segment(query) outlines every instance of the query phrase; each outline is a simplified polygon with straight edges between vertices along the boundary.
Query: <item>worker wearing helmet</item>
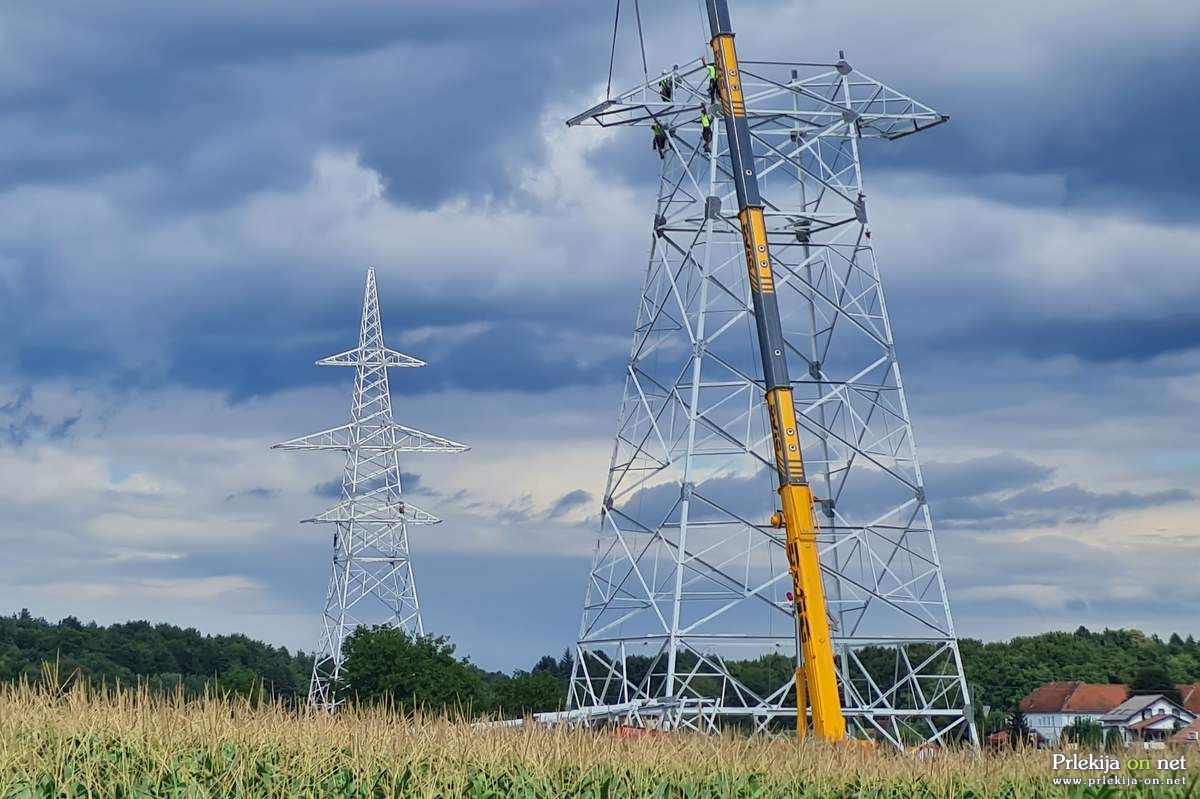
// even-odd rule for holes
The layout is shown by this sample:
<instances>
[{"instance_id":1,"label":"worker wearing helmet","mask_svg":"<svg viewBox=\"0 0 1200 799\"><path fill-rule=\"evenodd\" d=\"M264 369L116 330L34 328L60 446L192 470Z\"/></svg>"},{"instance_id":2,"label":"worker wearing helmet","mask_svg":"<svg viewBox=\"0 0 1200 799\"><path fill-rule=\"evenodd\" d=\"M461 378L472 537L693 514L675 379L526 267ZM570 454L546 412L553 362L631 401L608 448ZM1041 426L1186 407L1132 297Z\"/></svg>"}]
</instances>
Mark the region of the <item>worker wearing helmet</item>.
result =
<instances>
[{"instance_id":1,"label":"worker wearing helmet","mask_svg":"<svg viewBox=\"0 0 1200 799\"><path fill-rule=\"evenodd\" d=\"M709 94L711 102L715 102L717 97L719 86L716 67L713 63L704 62L709 80Z\"/></svg>"},{"instance_id":2,"label":"worker wearing helmet","mask_svg":"<svg viewBox=\"0 0 1200 799\"><path fill-rule=\"evenodd\" d=\"M670 102L673 95L673 86L671 76L664 76L658 83L660 98L665 102Z\"/></svg>"},{"instance_id":3,"label":"worker wearing helmet","mask_svg":"<svg viewBox=\"0 0 1200 799\"><path fill-rule=\"evenodd\" d=\"M705 153L711 154L713 133L712 128L712 120L704 106L701 106L699 119Z\"/></svg>"},{"instance_id":4,"label":"worker wearing helmet","mask_svg":"<svg viewBox=\"0 0 1200 799\"><path fill-rule=\"evenodd\" d=\"M652 145L654 149L658 152L660 159L665 158L665 152L668 140L667 132L659 122L655 120L652 125L652 132L653 136Z\"/></svg>"}]
</instances>

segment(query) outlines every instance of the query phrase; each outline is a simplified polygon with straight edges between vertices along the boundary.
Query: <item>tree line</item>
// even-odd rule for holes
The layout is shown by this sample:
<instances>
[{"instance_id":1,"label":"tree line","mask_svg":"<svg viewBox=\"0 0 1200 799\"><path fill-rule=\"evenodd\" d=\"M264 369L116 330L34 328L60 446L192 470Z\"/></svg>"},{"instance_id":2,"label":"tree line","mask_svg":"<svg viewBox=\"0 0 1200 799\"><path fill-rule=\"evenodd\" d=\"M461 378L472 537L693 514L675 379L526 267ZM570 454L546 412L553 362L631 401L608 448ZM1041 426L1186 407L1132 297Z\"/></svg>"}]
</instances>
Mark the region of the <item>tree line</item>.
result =
<instances>
[{"instance_id":1,"label":"tree line","mask_svg":"<svg viewBox=\"0 0 1200 799\"><path fill-rule=\"evenodd\" d=\"M1174 685L1200 682L1200 643L1190 634L1186 638L1174 633L1166 639L1129 629L1108 629L1095 633L1081 626L1073 632L1051 632L1014 638L1008 641L984 643L973 639L962 639L960 645L966 675L977 705L988 705L993 708L1010 709L1035 688L1047 682L1075 680L1091 683L1121 683L1131 685L1136 692L1174 693Z\"/></svg>"},{"instance_id":2,"label":"tree line","mask_svg":"<svg viewBox=\"0 0 1200 799\"><path fill-rule=\"evenodd\" d=\"M0 680L39 679L44 663L56 663L60 674L75 675L99 684L143 684L156 691L182 690L190 695L215 690L247 695L257 692L289 700L306 697L313 656L256 641L241 635L205 635L194 629L139 621L103 626L68 617L55 624L23 612L0 619ZM509 674L484 670L458 655L449 639L431 636L412 638L394 629L360 629L347 642L343 691L363 702L386 701L403 708L451 709L470 715L501 713L507 715L554 710L565 705L572 666L570 652L539 657L530 667ZM1173 692L1173 684L1200 682L1200 645L1193 636L1162 638L1127 629L1092 632L1082 626L1073 632L1052 632L997 642L962 639L960 645L966 676L977 709L990 706L994 719L980 720L985 728L999 725L1021 698L1043 683L1058 680L1129 683L1137 691ZM727 665L737 678L753 690L778 684L792 669L789 657L772 655ZM886 652L860 651L859 658L868 666L877 657L880 669L889 668ZM641 668L653 679L651 660L626 662L632 679Z\"/></svg>"},{"instance_id":3,"label":"tree line","mask_svg":"<svg viewBox=\"0 0 1200 799\"><path fill-rule=\"evenodd\" d=\"M312 665L312 656L263 643L242 635L205 635L195 629L138 621L102 626L69 616L56 623L33 617L25 608L13 616L0 617L0 681L39 680L45 663L55 666L64 679L76 674L100 685L145 685L156 691L180 690L196 696L212 689L244 694L259 690L281 697L306 696Z\"/></svg>"}]
</instances>

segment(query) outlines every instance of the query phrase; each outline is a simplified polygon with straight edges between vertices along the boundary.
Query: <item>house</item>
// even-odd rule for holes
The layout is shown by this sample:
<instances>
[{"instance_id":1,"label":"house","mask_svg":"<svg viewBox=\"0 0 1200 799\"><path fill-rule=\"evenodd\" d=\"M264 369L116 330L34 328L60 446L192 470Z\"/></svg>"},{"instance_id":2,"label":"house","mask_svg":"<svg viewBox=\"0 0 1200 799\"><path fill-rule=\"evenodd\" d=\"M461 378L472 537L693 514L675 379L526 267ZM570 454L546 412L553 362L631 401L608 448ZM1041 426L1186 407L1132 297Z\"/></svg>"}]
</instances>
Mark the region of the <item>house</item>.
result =
<instances>
[{"instance_id":1,"label":"house","mask_svg":"<svg viewBox=\"0 0 1200 799\"><path fill-rule=\"evenodd\" d=\"M1019 706L1031 730L1053 745L1059 741L1063 729L1071 725L1081 718L1099 722L1101 717L1112 711L1129 697L1129 687L1123 684L1091 684L1078 681L1048 683L1041 686L1020 701Z\"/></svg>"},{"instance_id":2,"label":"house","mask_svg":"<svg viewBox=\"0 0 1200 799\"><path fill-rule=\"evenodd\" d=\"M1198 719L1172 736L1169 740L1171 744L1184 745L1200 746L1200 719Z\"/></svg>"},{"instance_id":3,"label":"house","mask_svg":"<svg viewBox=\"0 0 1200 799\"><path fill-rule=\"evenodd\" d=\"M1099 719L1107 734L1117 733L1124 743L1145 742L1165 742L1176 733L1197 720L1198 714L1191 712L1179 703L1159 694L1132 696Z\"/></svg>"}]
</instances>

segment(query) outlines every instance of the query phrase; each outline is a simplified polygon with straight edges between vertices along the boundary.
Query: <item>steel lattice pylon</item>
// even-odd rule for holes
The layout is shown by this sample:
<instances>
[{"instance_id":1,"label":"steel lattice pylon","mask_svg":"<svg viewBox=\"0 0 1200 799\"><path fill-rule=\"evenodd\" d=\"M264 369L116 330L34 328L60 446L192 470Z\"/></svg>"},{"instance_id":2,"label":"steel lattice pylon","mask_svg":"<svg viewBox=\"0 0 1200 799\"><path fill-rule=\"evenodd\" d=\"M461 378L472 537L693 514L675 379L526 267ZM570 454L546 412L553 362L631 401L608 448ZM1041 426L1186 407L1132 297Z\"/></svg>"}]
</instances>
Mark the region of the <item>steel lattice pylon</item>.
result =
<instances>
[{"instance_id":1,"label":"steel lattice pylon","mask_svg":"<svg viewBox=\"0 0 1200 799\"><path fill-rule=\"evenodd\" d=\"M714 123L711 159L705 154L697 117L702 106L715 116L703 63L697 61L666 73L671 98L663 99L658 78L588 110L568 123L650 127L656 120L671 133L662 167L650 259L641 297L596 549L587 588L570 695L573 718L623 718L633 723L712 729L735 718L759 730L779 727L797 714L793 668L798 649L782 533L768 523L779 501L774 489L772 437L766 413L749 282L726 142ZM946 117L838 61L830 65L741 61L741 77L765 212L804 458L818 502L820 552L845 716L855 734L903 744L975 738L964 677L870 234L859 152L862 139L895 139L944 122Z\"/></svg>"},{"instance_id":2,"label":"steel lattice pylon","mask_svg":"<svg viewBox=\"0 0 1200 799\"><path fill-rule=\"evenodd\" d=\"M333 524L333 567L324 609L322 634L316 653L309 695L311 704L331 708L340 701L336 690L343 666L343 642L359 625L390 625L417 635L424 633L409 552L408 525L438 524L441 520L402 499L400 452L449 453L468 450L463 444L396 424L392 417L387 368L425 366L424 362L385 347L374 270L368 269L358 347L316 362L319 366L354 366L356 375L350 424L276 444L274 448L296 450L339 450L347 453L340 502L307 522Z\"/></svg>"}]
</instances>

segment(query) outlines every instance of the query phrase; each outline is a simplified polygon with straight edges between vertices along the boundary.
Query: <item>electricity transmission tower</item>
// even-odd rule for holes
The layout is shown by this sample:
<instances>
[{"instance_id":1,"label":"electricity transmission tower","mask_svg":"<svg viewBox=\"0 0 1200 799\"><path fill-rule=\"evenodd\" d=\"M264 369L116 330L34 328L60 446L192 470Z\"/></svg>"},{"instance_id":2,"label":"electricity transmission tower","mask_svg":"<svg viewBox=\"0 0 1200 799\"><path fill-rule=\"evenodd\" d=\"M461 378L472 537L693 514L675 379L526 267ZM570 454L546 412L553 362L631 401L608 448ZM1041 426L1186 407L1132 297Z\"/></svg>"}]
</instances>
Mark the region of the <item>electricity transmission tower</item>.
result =
<instances>
[{"instance_id":1,"label":"electricity transmission tower","mask_svg":"<svg viewBox=\"0 0 1200 799\"><path fill-rule=\"evenodd\" d=\"M336 450L346 452L340 502L307 522L333 524L333 568L323 613L323 628L311 678L309 700L316 706L331 708L340 702L336 689L344 664L343 641L360 625L389 625L417 635L424 633L409 550L408 525L440 524L440 519L402 499L399 453L456 453L469 449L462 444L397 424L393 421L387 369L425 366L425 362L385 347L374 268L367 271L358 347L316 362L320 366L353 366L356 374L350 423L273 446L281 450Z\"/></svg>"},{"instance_id":2,"label":"electricity transmission tower","mask_svg":"<svg viewBox=\"0 0 1200 799\"><path fill-rule=\"evenodd\" d=\"M733 721L761 730L779 729L798 715L794 669L800 656L783 533L771 523L778 506L772 433L766 408L752 292L725 129L713 123L708 156L699 122L700 108L720 120L721 103L712 101L705 64L698 60L663 73L578 115L568 125L660 127L667 132L647 272L641 293L595 554L587 586L570 693L570 717L710 730ZM751 138L743 143L757 170L803 457L816 502L817 539L843 711L852 734L902 745L925 741L976 740L963 672L872 242L859 148L866 139L894 140L945 122L946 116L852 68L841 56L834 64L741 61L740 76Z\"/></svg>"}]
</instances>

